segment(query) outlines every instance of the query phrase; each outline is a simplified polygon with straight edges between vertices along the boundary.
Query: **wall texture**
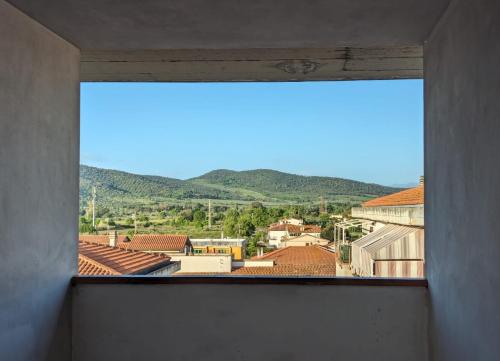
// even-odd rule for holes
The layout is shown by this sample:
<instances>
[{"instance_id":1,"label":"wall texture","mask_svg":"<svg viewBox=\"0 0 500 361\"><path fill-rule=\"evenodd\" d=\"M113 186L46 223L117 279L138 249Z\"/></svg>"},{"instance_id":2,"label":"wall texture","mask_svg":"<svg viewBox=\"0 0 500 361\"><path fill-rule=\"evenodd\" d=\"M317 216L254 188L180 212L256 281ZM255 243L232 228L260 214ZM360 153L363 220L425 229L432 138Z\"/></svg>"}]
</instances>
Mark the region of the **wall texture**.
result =
<instances>
[{"instance_id":1,"label":"wall texture","mask_svg":"<svg viewBox=\"0 0 500 361\"><path fill-rule=\"evenodd\" d=\"M74 287L73 322L73 343L74 361L191 360L207 361L238 360L253 361L268 360L285 361L322 360L427 361L427 305L425 288L407 287L269 285L137 285L81 284Z\"/></svg>"},{"instance_id":2,"label":"wall texture","mask_svg":"<svg viewBox=\"0 0 500 361\"><path fill-rule=\"evenodd\" d=\"M500 246L498 224L500 213L500 169L499 165L500 143L500 45L500 3L496 0L458 0L451 6L425 46L425 137L426 211L425 216L426 234L427 270L430 287L431 313L430 331L431 359L443 361L477 360L475 361L500 360Z\"/></svg>"},{"instance_id":3,"label":"wall texture","mask_svg":"<svg viewBox=\"0 0 500 361\"><path fill-rule=\"evenodd\" d=\"M78 189L79 115L79 51L5 2L0 0L0 276L0 360L70 360L70 331L69 278L76 273Z\"/></svg>"}]
</instances>

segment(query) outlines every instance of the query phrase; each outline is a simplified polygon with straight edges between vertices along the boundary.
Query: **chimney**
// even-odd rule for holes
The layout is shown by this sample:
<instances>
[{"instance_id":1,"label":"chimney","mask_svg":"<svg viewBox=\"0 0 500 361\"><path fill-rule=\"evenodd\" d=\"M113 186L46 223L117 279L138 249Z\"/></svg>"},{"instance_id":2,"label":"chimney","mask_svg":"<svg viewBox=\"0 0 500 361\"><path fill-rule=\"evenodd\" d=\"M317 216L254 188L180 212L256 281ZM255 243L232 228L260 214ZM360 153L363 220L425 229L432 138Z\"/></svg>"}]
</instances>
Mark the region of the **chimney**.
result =
<instances>
[{"instance_id":1,"label":"chimney","mask_svg":"<svg viewBox=\"0 0 500 361\"><path fill-rule=\"evenodd\" d=\"M112 247L117 247L118 238L117 231L115 230L109 234L109 246Z\"/></svg>"},{"instance_id":2,"label":"chimney","mask_svg":"<svg viewBox=\"0 0 500 361\"><path fill-rule=\"evenodd\" d=\"M419 179L419 185L422 186L424 185L424 176L420 176Z\"/></svg>"},{"instance_id":3,"label":"chimney","mask_svg":"<svg viewBox=\"0 0 500 361\"><path fill-rule=\"evenodd\" d=\"M266 246L265 242L261 241L258 241L256 245L257 247L257 256L259 256L259 257L264 255L264 250Z\"/></svg>"}]
</instances>

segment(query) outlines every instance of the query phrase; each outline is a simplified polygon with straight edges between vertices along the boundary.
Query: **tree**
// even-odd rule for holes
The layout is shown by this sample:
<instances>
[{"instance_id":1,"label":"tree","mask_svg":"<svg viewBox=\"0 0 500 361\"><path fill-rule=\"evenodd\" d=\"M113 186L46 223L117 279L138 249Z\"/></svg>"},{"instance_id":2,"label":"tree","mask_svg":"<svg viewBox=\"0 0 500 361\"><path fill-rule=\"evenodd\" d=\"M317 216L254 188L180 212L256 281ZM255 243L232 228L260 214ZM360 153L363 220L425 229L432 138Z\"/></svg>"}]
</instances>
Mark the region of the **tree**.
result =
<instances>
[{"instance_id":1,"label":"tree","mask_svg":"<svg viewBox=\"0 0 500 361\"><path fill-rule=\"evenodd\" d=\"M335 228L333 224L329 224L326 228L323 228L321 234L320 233L321 238L327 239L331 241L335 240L334 239Z\"/></svg>"},{"instance_id":2,"label":"tree","mask_svg":"<svg viewBox=\"0 0 500 361\"><path fill-rule=\"evenodd\" d=\"M234 237L238 235L238 227L239 213L238 211L234 209L230 209L227 213L224 219L224 223L223 227L224 233L228 236Z\"/></svg>"},{"instance_id":3,"label":"tree","mask_svg":"<svg viewBox=\"0 0 500 361\"><path fill-rule=\"evenodd\" d=\"M264 241L266 237L266 233L264 232L258 232L253 235L253 236L249 238L247 245L246 252L247 257L252 257L257 255L257 243L260 241Z\"/></svg>"},{"instance_id":4,"label":"tree","mask_svg":"<svg viewBox=\"0 0 500 361\"><path fill-rule=\"evenodd\" d=\"M270 222L270 218L267 209L263 207L253 207L249 210L251 217L252 223L257 227L266 227L268 226Z\"/></svg>"},{"instance_id":5,"label":"tree","mask_svg":"<svg viewBox=\"0 0 500 361\"><path fill-rule=\"evenodd\" d=\"M255 231L255 226L252 222L251 216L247 214L242 214L244 215L241 215L238 221L238 236L241 237L248 237L252 235Z\"/></svg>"},{"instance_id":6,"label":"tree","mask_svg":"<svg viewBox=\"0 0 500 361\"><path fill-rule=\"evenodd\" d=\"M190 222L193 221L193 211L190 209L186 209L181 212L180 211L179 217L183 220Z\"/></svg>"},{"instance_id":7,"label":"tree","mask_svg":"<svg viewBox=\"0 0 500 361\"><path fill-rule=\"evenodd\" d=\"M250 208L264 208L263 204L260 202L254 201L256 202L252 202L250 206L252 207Z\"/></svg>"},{"instance_id":8,"label":"tree","mask_svg":"<svg viewBox=\"0 0 500 361\"><path fill-rule=\"evenodd\" d=\"M330 218L328 214L327 213L323 213L319 215L320 221L321 228L322 227L326 227L330 222Z\"/></svg>"},{"instance_id":9,"label":"tree","mask_svg":"<svg viewBox=\"0 0 500 361\"><path fill-rule=\"evenodd\" d=\"M207 216L206 216L205 212L199 209L198 209L193 212L193 221L197 227L202 228L205 224Z\"/></svg>"},{"instance_id":10,"label":"tree","mask_svg":"<svg viewBox=\"0 0 500 361\"><path fill-rule=\"evenodd\" d=\"M79 228L79 232L82 233L96 233L96 229L92 226L91 221L87 220L87 218L85 217L80 217Z\"/></svg>"}]
</instances>

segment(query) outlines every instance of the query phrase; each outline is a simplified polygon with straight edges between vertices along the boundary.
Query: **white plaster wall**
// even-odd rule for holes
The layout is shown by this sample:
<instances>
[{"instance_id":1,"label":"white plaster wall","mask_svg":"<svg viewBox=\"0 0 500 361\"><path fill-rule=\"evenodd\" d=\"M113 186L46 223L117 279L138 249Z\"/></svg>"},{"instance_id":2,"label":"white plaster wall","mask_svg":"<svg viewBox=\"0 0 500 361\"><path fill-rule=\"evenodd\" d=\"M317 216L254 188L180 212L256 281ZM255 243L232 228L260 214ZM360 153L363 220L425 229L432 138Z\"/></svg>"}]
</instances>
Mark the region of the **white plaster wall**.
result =
<instances>
[{"instance_id":1,"label":"white plaster wall","mask_svg":"<svg viewBox=\"0 0 500 361\"><path fill-rule=\"evenodd\" d=\"M218 273L230 273L231 271L232 256L229 254L225 255L221 254L204 254L202 255L187 255L177 256L171 255L171 261L180 261L180 272L195 273L205 273L209 272Z\"/></svg>"},{"instance_id":2,"label":"white plaster wall","mask_svg":"<svg viewBox=\"0 0 500 361\"><path fill-rule=\"evenodd\" d=\"M500 210L500 70L500 2L496 0L456 0L451 6L425 47L425 136L426 270L429 282L431 308L430 319L431 360L439 361L486 361L500 360L500 235L498 225Z\"/></svg>"},{"instance_id":3,"label":"white plaster wall","mask_svg":"<svg viewBox=\"0 0 500 361\"><path fill-rule=\"evenodd\" d=\"M276 360L299 361L363 360L382 361L427 361L427 314L426 289L419 287L342 286L198 284L184 285L97 285L76 285L73 290L73 349L74 361L190 360L207 361L243 360L248 361Z\"/></svg>"},{"instance_id":4,"label":"white plaster wall","mask_svg":"<svg viewBox=\"0 0 500 361\"><path fill-rule=\"evenodd\" d=\"M75 48L5 2L0 0L0 295L0 361L52 360L69 361L71 356L71 336L69 284L70 278L77 270L77 250L79 134L79 51Z\"/></svg>"},{"instance_id":5,"label":"white plaster wall","mask_svg":"<svg viewBox=\"0 0 500 361\"><path fill-rule=\"evenodd\" d=\"M414 226L424 226L424 205L419 206L403 207L352 207L352 217L357 218L375 221L382 222Z\"/></svg>"}]
</instances>

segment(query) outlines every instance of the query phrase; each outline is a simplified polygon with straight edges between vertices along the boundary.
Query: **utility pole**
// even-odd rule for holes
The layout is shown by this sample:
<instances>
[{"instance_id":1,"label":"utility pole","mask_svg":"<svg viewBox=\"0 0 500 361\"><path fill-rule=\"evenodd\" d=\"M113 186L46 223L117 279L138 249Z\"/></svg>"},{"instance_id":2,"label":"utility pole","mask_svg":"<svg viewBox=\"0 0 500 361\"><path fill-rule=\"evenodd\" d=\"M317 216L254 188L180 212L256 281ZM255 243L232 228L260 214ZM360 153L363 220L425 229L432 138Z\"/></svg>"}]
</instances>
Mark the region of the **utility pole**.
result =
<instances>
[{"instance_id":1,"label":"utility pole","mask_svg":"<svg viewBox=\"0 0 500 361\"><path fill-rule=\"evenodd\" d=\"M326 212L325 205L325 201L323 196L321 196L320 199L320 205L319 210L320 214L324 213Z\"/></svg>"},{"instance_id":2,"label":"utility pole","mask_svg":"<svg viewBox=\"0 0 500 361\"><path fill-rule=\"evenodd\" d=\"M97 187L93 186L92 191L92 225L95 230L95 214L96 196L96 188Z\"/></svg>"},{"instance_id":3,"label":"utility pole","mask_svg":"<svg viewBox=\"0 0 500 361\"><path fill-rule=\"evenodd\" d=\"M211 200L209 200L208 203L208 228L210 231L212 223L211 220L212 222L211 206Z\"/></svg>"},{"instance_id":4,"label":"utility pole","mask_svg":"<svg viewBox=\"0 0 500 361\"><path fill-rule=\"evenodd\" d=\"M137 234L137 216L135 211L133 215L134 223L134 234Z\"/></svg>"}]
</instances>

